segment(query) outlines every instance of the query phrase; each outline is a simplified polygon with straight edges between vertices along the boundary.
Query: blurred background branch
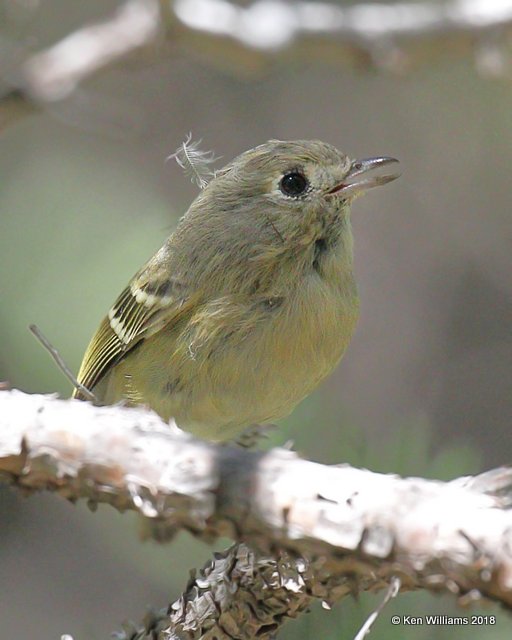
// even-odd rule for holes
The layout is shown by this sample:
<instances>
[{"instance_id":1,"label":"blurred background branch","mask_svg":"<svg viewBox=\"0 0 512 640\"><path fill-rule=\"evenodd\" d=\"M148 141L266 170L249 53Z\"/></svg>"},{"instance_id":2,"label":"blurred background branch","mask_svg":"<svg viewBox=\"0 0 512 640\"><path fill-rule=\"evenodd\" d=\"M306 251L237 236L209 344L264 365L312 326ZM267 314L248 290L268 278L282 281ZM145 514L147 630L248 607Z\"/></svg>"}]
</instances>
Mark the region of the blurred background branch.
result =
<instances>
[{"instance_id":1,"label":"blurred background branch","mask_svg":"<svg viewBox=\"0 0 512 640\"><path fill-rule=\"evenodd\" d=\"M512 3L508 0L458 0L441 3L430 2L377 4L364 2L349 6L325 2L262 0L241 4L226 0L127 0L110 18L78 29L47 49L34 54L17 50L18 65L0 67L0 75L7 87L0 101L0 130L46 104L66 98L85 80L108 66L139 58L148 61L148 49L153 48L152 62L172 56L169 45L205 55L212 65L220 65L239 73L256 73L281 59L307 57L316 61L344 66L371 67L403 74L419 64L430 63L440 57L473 54L478 70L490 76L510 76L510 43L512 31ZM12 45L0 37L0 55L6 58Z\"/></svg>"}]
</instances>

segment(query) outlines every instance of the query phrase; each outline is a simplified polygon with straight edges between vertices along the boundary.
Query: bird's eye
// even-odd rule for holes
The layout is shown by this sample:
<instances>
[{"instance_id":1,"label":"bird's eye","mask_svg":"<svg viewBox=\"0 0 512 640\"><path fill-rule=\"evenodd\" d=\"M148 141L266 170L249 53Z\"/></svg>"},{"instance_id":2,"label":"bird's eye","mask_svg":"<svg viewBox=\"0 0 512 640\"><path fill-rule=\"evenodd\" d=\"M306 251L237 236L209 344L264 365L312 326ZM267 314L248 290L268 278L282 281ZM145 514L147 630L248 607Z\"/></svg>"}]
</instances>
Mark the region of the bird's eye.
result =
<instances>
[{"instance_id":1,"label":"bird's eye","mask_svg":"<svg viewBox=\"0 0 512 640\"><path fill-rule=\"evenodd\" d=\"M297 171L285 173L280 182L279 186L282 193L288 196L293 197L299 196L303 194L307 191L309 184L305 176L301 173Z\"/></svg>"}]
</instances>

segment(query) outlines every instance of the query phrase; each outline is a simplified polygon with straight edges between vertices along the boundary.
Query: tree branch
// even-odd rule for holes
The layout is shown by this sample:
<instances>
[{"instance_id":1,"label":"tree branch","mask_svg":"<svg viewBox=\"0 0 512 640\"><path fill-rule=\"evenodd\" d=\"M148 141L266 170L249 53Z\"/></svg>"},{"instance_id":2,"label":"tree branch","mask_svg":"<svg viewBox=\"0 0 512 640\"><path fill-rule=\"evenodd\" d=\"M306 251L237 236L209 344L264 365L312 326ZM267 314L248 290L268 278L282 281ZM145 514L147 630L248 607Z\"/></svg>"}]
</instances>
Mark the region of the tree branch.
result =
<instances>
[{"instance_id":1,"label":"tree branch","mask_svg":"<svg viewBox=\"0 0 512 640\"><path fill-rule=\"evenodd\" d=\"M124 640L218 640L271 640L286 621L305 613L315 600L322 599L326 608L347 594L354 594L363 589L374 590L387 585L383 580L356 578L351 574L354 568L347 565L346 575L331 576L322 569L321 562L309 562L303 559L298 559L284 552L276 552L274 558L259 554L244 544L236 544L226 551L219 553L198 572L193 572L182 596L166 610L150 613L141 625L128 627L120 637Z\"/></svg>"},{"instance_id":2,"label":"tree branch","mask_svg":"<svg viewBox=\"0 0 512 640\"><path fill-rule=\"evenodd\" d=\"M207 62L238 73L258 73L279 60L313 60L351 67L373 67L404 73L416 65L429 63L441 57L474 55L479 72L496 77L510 76L510 37L512 33L512 3L508 0L453 0L446 2L401 2L390 4L363 2L349 6L326 2L271 0L255 0L248 5L222 0L127 0L116 13L102 23L86 26L70 34L54 45L19 62L18 68L2 74L6 83L5 100L0 98L0 130L34 109L66 98L85 80L106 67L136 57L146 60L148 47L153 49L153 59L169 57L169 45L203 57ZM0 41L0 53L9 44ZM22 60L19 50L15 58Z\"/></svg>"},{"instance_id":3,"label":"tree branch","mask_svg":"<svg viewBox=\"0 0 512 640\"><path fill-rule=\"evenodd\" d=\"M67 96L84 80L106 66L123 59L138 49L147 45L155 39L161 26L158 2L154 0L127 0L110 19L102 23L86 26L72 33L48 49L32 56L23 64L23 84L32 97L42 102L59 100Z\"/></svg>"},{"instance_id":4,"label":"tree branch","mask_svg":"<svg viewBox=\"0 0 512 640\"><path fill-rule=\"evenodd\" d=\"M293 45L306 45L304 55L316 57L308 45L315 47L320 54L322 50L322 41L328 41L334 48L324 51L327 60L335 58L342 63L360 62L363 57L378 67L387 67L397 71L404 70L404 64L435 56L438 40L452 40L452 52L460 55L460 44L470 51L478 39L492 32L503 33L512 29L512 3L508 0L497 0L490 2L479 0L454 0L446 2L401 2L386 4L362 2L347 6L336 3L300 1L296 2L257 0L244 7L225 0L174 0L174 10L177 17L190 30L210 35L218 39L226 38L238 43L245 48L274 54ZM442 54L448 53L448 49L443 49Z\"/></svg>"},{"instance_id":5,"label":"tree branch","mask_svg":"<svg viewBox=\"0 0 512 640\"><path fill-rule=\"evenodd\" d=\"M273 624L306 608L312 597L333 601L353 591L381 588L394 576L400 576L403 589L424 589L457 593L465 603L484 596L512 607L512 485L512 469L504 468L446 483L378 474L345 466L326 466L299 459L294 452L278 449L267 452L252 452L200 441L161 421L154 413L138 408L96 407L84 402L12 391L0 391L0 472L3 478L26 491L51 489L72 501L85 496L91 503L106 502L119 509L135 509L155 526L152 531L161 538L182 527L207 540L223 534L250 545L220 557L199 576L195 577L165 623L193 635L178 635L191 639L206 624L219 629L240 619L254 605L251 621L257 625ZM275 622L262 622L258 601ZM268 602L271 590L279 606L275 610ZM225 582L218 582L218 572L227 568ZM286 608L274 590L286 595Z\"/></svg>"}]
</instances>

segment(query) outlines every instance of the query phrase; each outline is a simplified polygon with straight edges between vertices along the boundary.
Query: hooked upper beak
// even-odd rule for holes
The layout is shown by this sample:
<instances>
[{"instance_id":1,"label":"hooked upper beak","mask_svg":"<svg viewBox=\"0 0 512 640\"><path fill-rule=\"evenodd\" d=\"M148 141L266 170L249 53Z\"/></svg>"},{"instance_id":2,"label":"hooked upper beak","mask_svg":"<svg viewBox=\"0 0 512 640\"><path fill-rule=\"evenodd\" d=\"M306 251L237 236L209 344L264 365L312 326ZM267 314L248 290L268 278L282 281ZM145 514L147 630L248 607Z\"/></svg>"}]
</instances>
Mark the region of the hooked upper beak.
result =
<instances>
[{"instance_id":1,"label":"hooked upper beak","mask_svg":"<svg viewBox=\"0 0 512 640\"><path fill-rule=\"evenodd\" d=\"M400 173L384 174L380 174L365 177L367 173L374 170L388 165L394 163L398 163L397 159L390 157L377 157L358 160L353 162L349 171L342 182L327 192L327 195L339 194L345 197L354 197L361 194L374 187L386 184L400 177Z\"/></svg>"}]
</instances>

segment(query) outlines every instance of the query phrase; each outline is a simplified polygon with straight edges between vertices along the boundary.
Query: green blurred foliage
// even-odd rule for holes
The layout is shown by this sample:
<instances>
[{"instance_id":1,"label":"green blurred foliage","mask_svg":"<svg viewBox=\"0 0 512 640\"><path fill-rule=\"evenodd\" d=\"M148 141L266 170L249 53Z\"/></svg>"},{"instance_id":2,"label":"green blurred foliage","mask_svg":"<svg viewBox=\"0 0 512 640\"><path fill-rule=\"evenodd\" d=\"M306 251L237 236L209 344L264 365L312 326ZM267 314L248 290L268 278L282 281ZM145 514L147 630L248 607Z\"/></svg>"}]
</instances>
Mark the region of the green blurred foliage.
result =
<instances>
[{"instance_id":1,"label":"green blurred foliage","mask_svg":"<svg viewBox=\"0 0 512 640\"><path fill-rule=\"evenodd\" d=\"M447 480L466 474L474 474L483 468L481 456L476 448L469 443L451 444L440 447L434 444L432 427L427 418L420 415L405 418L393 428L387 431L384 438L371 434L347 415L341 404L321 386L304 402L299 411L283 421L281 433L274 434L272 441L274 445L282 440L282 432L293 442L296 449L311 458L327 464L335 464L342 460L349 464L383 473L393 472L403 476L417 476ZM322 437L317 437L320 430Z\"/></svg>"},{"instance_id":2,"label":"green blurred foliage","mask_svg":"<svg viewBox=\"0 0 512 640\"><path fill-rule=\"evenodd\" d=\"M76 371L88 340L115 296L138 266L153 254L176 221L172 206L151 182L150 176L140 174L135 166L127 161L123 144L103 144L101 157L86 137L72 134L63 139L55 125L50 124L46 130L33 130L21 143L16 135L4 137L0 171L6 178L0 193L0 210L2 214L2 250L0 254L0 272L4 274L0 312L0 330L3 337L0 378L7 379L14 385L30 391L70 393L69 385L42 347L36 343L27 328L30 323L36 323ZM51 154L44 151L51 145Z\"/></svg>"}]
</instances>

